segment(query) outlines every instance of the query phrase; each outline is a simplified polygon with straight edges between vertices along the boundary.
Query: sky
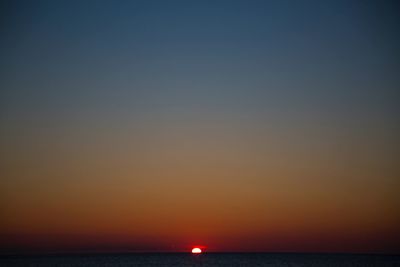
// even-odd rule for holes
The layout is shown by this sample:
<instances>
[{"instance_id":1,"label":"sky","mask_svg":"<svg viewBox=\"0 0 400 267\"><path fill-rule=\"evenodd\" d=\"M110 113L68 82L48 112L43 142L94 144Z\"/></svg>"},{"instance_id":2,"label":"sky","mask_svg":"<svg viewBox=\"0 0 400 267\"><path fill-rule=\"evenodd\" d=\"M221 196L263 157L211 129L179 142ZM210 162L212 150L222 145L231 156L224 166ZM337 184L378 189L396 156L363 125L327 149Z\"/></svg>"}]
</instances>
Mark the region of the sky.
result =
<instances>
[{"instance_id":1,"label":"sky","mask_svg":"<svg viewBox=\"0 0 400 267\"><path fill-rule=\"evenodd\" d=\"M38 1L1 1L0 13L0 253L40 252L129 251L177 252L188 251L195 245L203 246L207 251L280 252L359 252L400 253L400 142L399 98L400 70L399 4L395 1L257 1L193 1L74 1Z\"/></svg>"}]
</instances>

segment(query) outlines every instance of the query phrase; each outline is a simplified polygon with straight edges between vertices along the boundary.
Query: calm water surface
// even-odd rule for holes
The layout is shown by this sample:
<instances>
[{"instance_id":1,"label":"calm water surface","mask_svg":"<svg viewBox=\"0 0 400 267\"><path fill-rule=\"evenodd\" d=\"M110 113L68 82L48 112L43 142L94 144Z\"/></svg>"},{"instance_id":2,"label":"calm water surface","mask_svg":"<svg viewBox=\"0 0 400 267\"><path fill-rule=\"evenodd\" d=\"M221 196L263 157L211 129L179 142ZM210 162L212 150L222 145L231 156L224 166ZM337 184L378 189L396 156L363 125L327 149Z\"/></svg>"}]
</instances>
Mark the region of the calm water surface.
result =
<instances>
[{"instance_id":1,"label":"calm water surface","mask_svg":"<svg viewBox=\"0 0 400 267\"><path fill-rule=\"evenodd\" d=\"M300 254L278 253L206 253L199 255L193 255L189 253L142 253L138 254L104 254L82 255L62 255L40 256L4 256L0 258L0 266L83 266L87 267L92 266L175 266L201 266L205 267L210 266L329 266L400 266L400 255L378 255L356 254Z\"/></svg>"}]
</instances>

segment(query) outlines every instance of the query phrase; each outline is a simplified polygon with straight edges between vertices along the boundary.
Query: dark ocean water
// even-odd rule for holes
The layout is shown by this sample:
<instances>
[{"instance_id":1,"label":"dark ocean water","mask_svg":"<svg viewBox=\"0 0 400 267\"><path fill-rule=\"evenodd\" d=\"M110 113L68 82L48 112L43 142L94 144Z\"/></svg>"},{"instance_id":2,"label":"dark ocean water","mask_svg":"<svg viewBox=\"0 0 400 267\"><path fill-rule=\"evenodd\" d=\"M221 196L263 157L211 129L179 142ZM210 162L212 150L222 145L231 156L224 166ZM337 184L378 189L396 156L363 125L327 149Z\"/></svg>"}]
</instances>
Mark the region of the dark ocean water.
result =
<instances>
[{"instance_id":1,"label":"dark ocean water","mask_svg":"<svg viewBox=\"0 0 400 267\"><path fill-rule=\"evenodd\" d=\"M62 255L40 256L4 256L0 258L0 266L83 266L87 267L92 266L175 266L201 266L205 267L210 266L316 266L400 266L400 255L378 255L356 254L302 254L280 253L206 253L199 255L193 255L189 253L141 253L137 254L104 254L82 255Z\"/></svg>"}]
</instances>

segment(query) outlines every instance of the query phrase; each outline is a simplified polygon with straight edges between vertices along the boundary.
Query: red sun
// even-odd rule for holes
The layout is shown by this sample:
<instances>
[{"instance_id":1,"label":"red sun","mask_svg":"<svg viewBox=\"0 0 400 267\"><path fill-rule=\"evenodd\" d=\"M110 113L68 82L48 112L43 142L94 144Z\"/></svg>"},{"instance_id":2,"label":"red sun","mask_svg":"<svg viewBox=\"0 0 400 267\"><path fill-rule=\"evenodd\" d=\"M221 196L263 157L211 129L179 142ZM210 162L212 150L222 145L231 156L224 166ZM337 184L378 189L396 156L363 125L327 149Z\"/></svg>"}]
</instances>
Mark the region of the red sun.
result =
<instances>
[{"instance_id":1,"label":"red sun","mask_svg":"<svg viewBox=\"0 0 400 267\"><path fill-rule=\"evenodd\" d=\"M192 249L192 253L194 254L198 254L202 253L202 250L198 247L196 247Z\"/></svg>"}]
</instances>

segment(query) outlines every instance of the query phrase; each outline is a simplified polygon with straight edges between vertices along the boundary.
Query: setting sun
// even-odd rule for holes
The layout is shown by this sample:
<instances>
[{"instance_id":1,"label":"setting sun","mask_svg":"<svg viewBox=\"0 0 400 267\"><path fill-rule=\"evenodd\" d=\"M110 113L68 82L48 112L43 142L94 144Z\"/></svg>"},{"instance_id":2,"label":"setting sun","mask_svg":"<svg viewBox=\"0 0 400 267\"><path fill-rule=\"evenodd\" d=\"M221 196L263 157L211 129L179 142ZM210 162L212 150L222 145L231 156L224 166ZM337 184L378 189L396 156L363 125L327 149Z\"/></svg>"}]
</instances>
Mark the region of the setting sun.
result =
<instances>
[{"instance_id":1,"label":"setting sun","mask_svg":"<svg viewBox=\"0 0 400 267\"><path fill-rule=\"evenodd\" d=\"M202 250L200 248L196 247L192 249L192 253L194 254L198 254L202 253Z\"/></svg>"}]
</instances>

